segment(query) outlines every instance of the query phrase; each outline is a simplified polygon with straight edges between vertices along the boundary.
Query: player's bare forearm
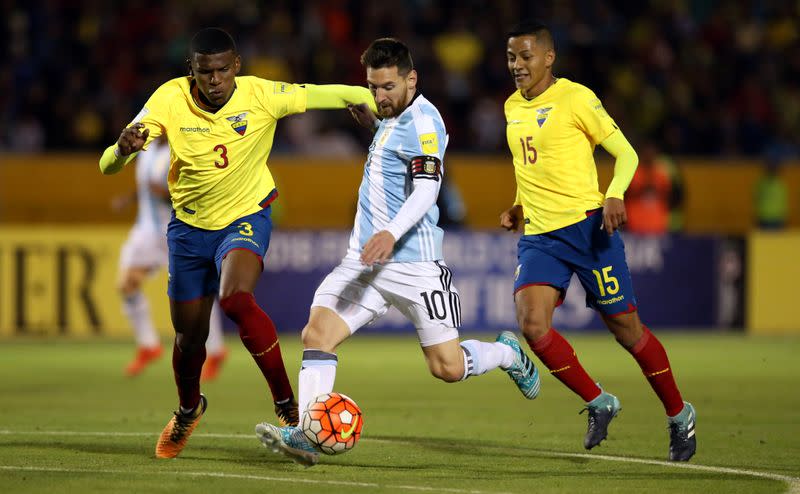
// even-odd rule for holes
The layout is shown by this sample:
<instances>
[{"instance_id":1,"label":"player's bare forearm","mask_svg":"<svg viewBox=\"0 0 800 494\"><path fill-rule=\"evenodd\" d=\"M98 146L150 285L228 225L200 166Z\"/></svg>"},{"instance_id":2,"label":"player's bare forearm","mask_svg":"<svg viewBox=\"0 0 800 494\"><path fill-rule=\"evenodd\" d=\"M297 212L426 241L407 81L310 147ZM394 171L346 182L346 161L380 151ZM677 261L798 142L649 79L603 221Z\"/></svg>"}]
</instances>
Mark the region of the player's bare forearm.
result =
<instances>
[{"instance_id":1,"label":"player's bare forearm","mask_svg":"<svg viewBox=\"0 0 800 494\"><path fill-rule=\"evenodd\" d=\"M627 221L627 217L624 202L622 199L611 197L607 197L604 203L603 210L603 222L602 227L610 236L616 230L623 226Z\"/></svg>"},{"instance_id":2,"label":"player's bare forearm","mask_svg":"<svg viewBox=\"0 0 800 494\"><path fill-rule=\"evenodd\" d=\"M368 240L363 249L361 255L361 262L368 266L385 262L391 257L396 240L392 234L386 230L382 230L374 235Z\"/></svg>"}]
</instances>

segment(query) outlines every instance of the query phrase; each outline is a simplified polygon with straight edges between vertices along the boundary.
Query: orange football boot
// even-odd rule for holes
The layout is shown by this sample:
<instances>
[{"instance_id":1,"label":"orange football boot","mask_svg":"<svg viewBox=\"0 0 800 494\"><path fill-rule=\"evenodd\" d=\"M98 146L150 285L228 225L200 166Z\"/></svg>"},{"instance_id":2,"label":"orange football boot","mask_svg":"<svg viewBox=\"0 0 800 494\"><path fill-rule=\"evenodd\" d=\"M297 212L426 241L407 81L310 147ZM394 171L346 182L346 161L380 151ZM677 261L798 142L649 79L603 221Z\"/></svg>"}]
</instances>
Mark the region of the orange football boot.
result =
<instances>
[{"instance_id":1,"label":"orange football boot","mask_svg":"<svg viewBox=\"0 0 800 494\"><path fill-rule=\"evenodd\" d=\"M139 347L133 360L126 366L125 371L126 376L133 377L138 375L151 363L161 357L163 351L161 345L154 347Z\"/></svg>"},{"instance_id":2,"label":"orange football boot","mask_svg":"<svg viewBox=\"0 0 800 494\"><path fill-rule=\"evenodd\" d=\"M223 349L219 352L208 356L203 366L200 381L205 382L213 381L218 375L222 366L228 355L228 349Z\"/></svg>"},{"instance_id":3,"label":"orange football boot","mask_svg":"<svg viewBox=\"0 0 800 494\"><path fill-rule=\"evenodd\" d=\"M166 426L162 432L156 446L155 455L158 458L176 458L185 446L189 437L198 424L207 407L207 399L201 392L200 397L200 401L192 413L185 415L181 413L180 409L174 412L174 416Z\"/></svg>"}]
</instances>

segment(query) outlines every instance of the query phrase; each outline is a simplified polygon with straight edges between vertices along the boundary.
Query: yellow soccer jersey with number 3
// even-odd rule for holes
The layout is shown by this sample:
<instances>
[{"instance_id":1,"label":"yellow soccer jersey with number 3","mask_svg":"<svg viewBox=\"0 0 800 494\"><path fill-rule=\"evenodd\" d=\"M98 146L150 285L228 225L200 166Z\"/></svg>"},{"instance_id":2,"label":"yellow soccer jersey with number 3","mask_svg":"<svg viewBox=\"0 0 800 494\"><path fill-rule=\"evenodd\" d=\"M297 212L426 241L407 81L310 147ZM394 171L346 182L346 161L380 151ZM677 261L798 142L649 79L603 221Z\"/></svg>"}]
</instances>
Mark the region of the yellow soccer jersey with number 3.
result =
<instances>
[{"instance_id":1,"label":"yellow soccer jersey with number 3","mask_svg":"<svg viewBox=\"0 0 800 494\"><path fill-rule=\"evenodd\" d=\"M561 77L544 92L532 100L525 99L519 90L510 96L505 104L508 144L513 156L517 186L517 203L522 205L525 218L525 234L539 234L555 230L585 220L585 211L601 207L604 195L599 191L596 166L593 156L595 146L617 130L617 126L604 109L600 101L590 89Z\"/></svg>"},{"instance_id":2,"label":"yellow soccer jersey with number 3","mask_svg":"<svg viewBox=\"0 0 800 494\"><path fill-rule=\"evenodd\" d=\"M215 113L204 111L192 100L189 76L173 79L157 89L132 123L142 122L149 131L145 150L151 140L165 133L171 150L171 161L168 184L174 210L178 219L198 228L216 230L224 228L237 219L255 212L264 207L276 196L275 183L267 164L273 141L277 121L284 116L305 111L307 98L305 88L299 85L271 81L250 76L236 77L236 88L230 100Z\"/></svg>"}]
</instances>

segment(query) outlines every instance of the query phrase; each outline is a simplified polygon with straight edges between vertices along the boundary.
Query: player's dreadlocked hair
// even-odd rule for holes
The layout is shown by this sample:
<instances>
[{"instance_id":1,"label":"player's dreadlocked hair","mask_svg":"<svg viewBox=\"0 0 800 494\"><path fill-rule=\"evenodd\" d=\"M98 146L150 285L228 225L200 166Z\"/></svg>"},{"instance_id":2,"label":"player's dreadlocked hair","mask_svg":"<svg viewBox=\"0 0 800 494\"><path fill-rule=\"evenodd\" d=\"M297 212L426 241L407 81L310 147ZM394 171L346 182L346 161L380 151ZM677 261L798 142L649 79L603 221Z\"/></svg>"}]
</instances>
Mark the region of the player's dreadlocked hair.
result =
<instances>
[{"instance_id":1,"label":"player's dreadlocked hair","mask_svg":"<svg viewBox=\"0 0 800 494\"><path fill-rule=\"evenodd\" d=\"M227 52L232 51L235 55L237 51L236 45L231 35L222 29L214 27L205 28L197 32L193 37L190 44L190 54L197 53L207 55Z\"/></svg>"},{"instance_id":2,"label":"player's dreadlocked hair","mask_svg":"<svg viewBox=\"0 0 800 494\"><path fill-rule=\"evenodd\" d=\"M555 50L555 43L551 32L548 26L539 21L533 20L524 20L513 27L507 34L507 39L518 36L531 35L536 37L536 43L544 43L545 47Z\"/></svg>"},{"instance_id":3,"label":"player's dreadlocked hair","mask_svg":"<svg viewBox=\"0 0 800 494\"><path fill-rule=\"evenodd\" d=\"M376 69L397 66L399 76L405 76L414 68L413 63L408 47L402 42L395 38L381 38L374 40L361 56L361 64L365 67Z\"/></svg>"}]
</instances>

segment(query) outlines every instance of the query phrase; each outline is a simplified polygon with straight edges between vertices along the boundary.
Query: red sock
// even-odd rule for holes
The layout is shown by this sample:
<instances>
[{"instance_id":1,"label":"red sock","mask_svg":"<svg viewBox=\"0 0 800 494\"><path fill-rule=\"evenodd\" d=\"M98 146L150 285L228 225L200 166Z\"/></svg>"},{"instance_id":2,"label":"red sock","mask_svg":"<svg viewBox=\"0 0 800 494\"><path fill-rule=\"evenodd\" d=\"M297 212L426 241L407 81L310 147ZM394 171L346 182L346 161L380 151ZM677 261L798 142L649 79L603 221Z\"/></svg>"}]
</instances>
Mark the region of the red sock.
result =
<instances>
[{"instance_id":1,"label":"red sock","mask_svg":"<svg viewBox=\"0 0 800 494\"><path fill-rule=\"evenodd\" d=\"M237 292L232 295L220 300L220 305L227 316L239 325L240 337L244 345L251 354L268 383L275 401L281 401L293 397L293 392L283 362L275 326L273 322L265 312L260 309L251 293Z\"/></svg>"},{"instance_id":2,"label":"red sock","mask_svg":"<svg viewBox=\"0 0 800 494\"><path fill-rule=\"evenodd\" d=\"M600 395L602 391L586 372L578 360L573 347L558 332L551 328L545 335L535 341L528 340L529 346L550 371L552 375L558 379L585 401L588 402Z\"/></svg>"},{"instance_id":3,"label":"red sock","mask_svg":"<svg viewBox=\"0 0 800 494\"><path fill-rule=\"evenodd\" d=\"M668 416L673 416L681 412L684 405L681 395L676 385L666 352L659 340L651 333L647 327L643 326L643 334L639 341L629 350L638 363L653 389L662 402Z\"/></svg>"},{"instance_id":4,"label":"red sock","mask_svg":"<svg viewBox=\"0 0 800 494\"><path fill-rule=\"evenodd\" d=\"M173 364L174 377L178 390L180 406L186 409L192 409L198 405L200 398L200 378L202 367L206 357L206 350L203 344L195 351L191 353L187 353L181 350L176 343L173 347L172 366Z\"/></svg>"}]
</instances>

